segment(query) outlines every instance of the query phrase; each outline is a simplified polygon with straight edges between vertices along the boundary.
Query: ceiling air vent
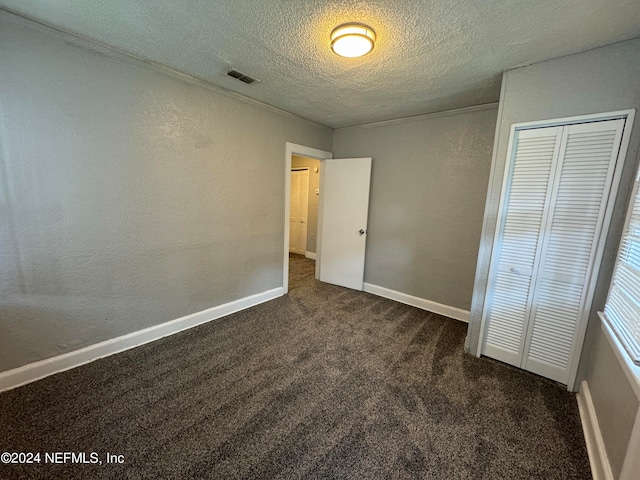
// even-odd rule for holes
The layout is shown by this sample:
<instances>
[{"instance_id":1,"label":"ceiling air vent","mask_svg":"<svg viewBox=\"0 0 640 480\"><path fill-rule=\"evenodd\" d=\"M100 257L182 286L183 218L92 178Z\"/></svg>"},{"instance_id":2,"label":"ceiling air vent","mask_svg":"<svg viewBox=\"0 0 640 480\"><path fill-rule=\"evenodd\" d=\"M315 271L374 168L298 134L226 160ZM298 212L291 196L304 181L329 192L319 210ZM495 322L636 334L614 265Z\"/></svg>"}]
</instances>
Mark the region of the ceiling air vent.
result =
<instances>
[{"instance_id":1,"label":"ceiling air vent","mask_svg":"<svg viewBox=\"0 0 640 480\"><path fill-rule=\"evenodd\" d=\"M243 82L247 84L251 84L257 81L259 81L258 80L242 73L234 69L231 69L227 71L227 75Z\"/></svg>"}]
</instances>

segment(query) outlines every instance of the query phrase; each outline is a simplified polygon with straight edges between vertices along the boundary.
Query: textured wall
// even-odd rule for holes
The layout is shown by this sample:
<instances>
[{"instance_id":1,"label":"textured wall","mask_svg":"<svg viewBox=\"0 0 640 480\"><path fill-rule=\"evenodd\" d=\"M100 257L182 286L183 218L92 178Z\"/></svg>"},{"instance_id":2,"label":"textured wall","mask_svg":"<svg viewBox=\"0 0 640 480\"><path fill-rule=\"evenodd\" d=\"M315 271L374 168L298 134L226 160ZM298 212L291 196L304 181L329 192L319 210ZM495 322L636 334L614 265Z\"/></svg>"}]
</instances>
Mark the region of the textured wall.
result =
<instances>
[{"instance_id":1,"label":"textured wall","mask_svg":"<svg viewBox=\"0 0 640 480\"><path fill-rule=\"evenodd\" d=\"M631 38L640 34L640 11L635 0L537 0L533 1L425 0L262 0L258 1L166 0L0 0L0 5L44 22L187 73L329 126L340 127L439 111L496 101L499 95L501 72L516 65L526 65ZM372 27L377 35L375 49L363 58L341 58L330 51L330 33L337 26L348 21L362 22ZM250 87L223 74L230 65L263 81Z\"/></svg>"},{"instance_id":2,"label":"textured wall","mask_svg":"<svg viewBox=\"0 0 640 480\"><path fill-rule=\"evenodd\" d=\"M599 425L614 477L618 478L623 464L640 402L620 365L615 353L601 328L595 328L595 334L589 354L585 359L587 374L586 378L595 408L597 409ZM600 323L598 318L594 323Z\"/></svg>"},{"instance_id":3,"label":"textured wall","mask_svg":"<svg viewBox=\"0 0 640 480\"><path fill-rule=\"evenodd\" d=\"M475 353L479 338L481 316L488 275L491 247L496 224L498 206L511 124L516 123L627 109L640 107L640 38L602 48L506 72L503 79L504 83L496 132L497 136L479 254L468 339L470 350ZM611 224L606 243L600 274L597 281L592 310L578 375L578 381L588 372L588 378L608 378L606 383L598 381L590 386L597 415L606 423L612 403L622 410L637 408L637 397L629 393L629 385L617 362L609 360L601 362L589 360L594 356L602 357L606 348L602 346L602 334L596 312L602 310L608 289L637 161L638 145L640 141L640 118L636 117ZM606 447L612 459L624 454L623 441L613 441L612 438L623 439L627 434L626 430L616 431L616 424L607 423ZM615 398L613 402L601 400ZM614 454L613 449L622 449Z\"/></svg>"},{"instance_id":4,"label":"textured wall","mask_svg":"<svg viewBox=\"0 0 640 480\"><path fill-rule=\"evenodd\" d=\"M317 227L318 211L319 195L315 195L315 189L319 189L319 182L320 172L313 172L314 167L321 168L321 161L316 159L302 157L294 155L292 158L292 168L305 167L309 167L309 184L308 207L307 242L306 252L316 253L317 237Z\"/></svg>"},{"instance_id":5,"label":"textured wall","mask_svg":"<svg viewBox=\"0 0 640 480\"><path fill-rule=\"evenodd\" d=\"M59 354L282 285L284 221L284 161L286 140L331 151L331 130L281 112L208 89L140 62L99 49L89 49L74 39L0 13L0 371Z\"/></svg>"},{"instance_id":6,"label":"textured wall","mask_svg":"<svg viewBox=\"0 0 640 480\"><path fill-rule=\"evenodd\" d=\"M497 109L490 107L481 110L425 117L394 123L336 130L334 134L334 158L372 156L373 160L365 272L366 282L468 311L471 300L477 252L490 164Z\"/></svg>"},{"instance_id":7,"label":"textured wall","mask_svg":"<svg viewBox=\"0 0 640 480\"><path fill-rule=\"evenodd\" d=\"M640 102L640 38L583 53L509 71L504 74L504 82L496 131L496 143L480 247L469 334L471 351L475 352L479 337L480 323L488 275L491 249L494 235L511 124L634 108L639 108ZM636 119L614 213L604 255L600 277L594 298L594 306L601 309L605 298L622 226L640 138L640 117Z\"/></svg>"}]
</instances>

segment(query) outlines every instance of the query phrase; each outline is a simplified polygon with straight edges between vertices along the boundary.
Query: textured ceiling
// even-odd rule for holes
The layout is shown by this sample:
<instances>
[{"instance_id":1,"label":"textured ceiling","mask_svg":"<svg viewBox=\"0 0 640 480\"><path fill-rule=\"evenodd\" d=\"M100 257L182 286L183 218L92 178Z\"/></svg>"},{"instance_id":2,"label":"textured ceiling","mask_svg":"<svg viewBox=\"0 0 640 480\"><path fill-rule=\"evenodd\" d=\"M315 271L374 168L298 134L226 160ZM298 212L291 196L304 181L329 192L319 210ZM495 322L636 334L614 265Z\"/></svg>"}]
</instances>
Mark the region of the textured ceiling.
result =
<instances>
[{"instance_id":1,"label":"textured ceiling","mask_svg":"<svg viewBox=\"0 0 640 480\"><path fill-rule=\"evenodd\" d=\"M213 0L0 0L0 6L41 22L168 67L329 126L340 127L493 102L499 98L501 72L512 67L529 64L640 36L640 0L389 0L385 1L269 0L219 1ZM328 47L331 29L349 20L368 24L378 33L374 52L357 60L335 56ZM262 80L248 86L224 75L229 66Z\"/></svg>"}]
</instances>

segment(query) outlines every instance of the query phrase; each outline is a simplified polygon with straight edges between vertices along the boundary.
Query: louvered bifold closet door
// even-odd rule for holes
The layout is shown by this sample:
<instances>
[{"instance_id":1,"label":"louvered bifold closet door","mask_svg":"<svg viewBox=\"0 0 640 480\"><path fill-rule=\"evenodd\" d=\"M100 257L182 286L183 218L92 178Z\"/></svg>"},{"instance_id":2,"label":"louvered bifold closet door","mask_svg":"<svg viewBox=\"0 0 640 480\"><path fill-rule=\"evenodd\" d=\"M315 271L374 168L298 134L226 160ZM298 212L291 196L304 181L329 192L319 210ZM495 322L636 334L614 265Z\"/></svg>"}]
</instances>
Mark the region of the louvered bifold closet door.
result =
<instances>
[{"instance_id":1,"label":"louvered bifold closet door","mask_svg":"<svg viewBox=\"0 0 640 480\"><path fill-rule=\"evenodd\" d=\"M550 213L543 229L543 237L540 265L534 285L533 306L529 323L522 365L525 369L566 384L577 344L578 328L585 322L591 302L589 284L599 242L603 242L603 224L625 120L606 121L565 126L551 197Z\"/></svg>"},{"instance_id":2,"label":"louvered bifold closet door","mask_svg":"<svg viewBox=\"0 0 640 480\"><path fill-rule=\"evenodd\" d=\"M526 322L530 312L531 300L531 287L534 268L538 260L540 248L539 241L541 227L546 219L545 213L548 209L550 175L559 150L562 127L516 131L513 143L499 214L500 222L493 254L498 256L493 262L484 317L486 328L482 353L491 357L517 366L521 365L526 329Z\"/></svg>"}]
</instances>

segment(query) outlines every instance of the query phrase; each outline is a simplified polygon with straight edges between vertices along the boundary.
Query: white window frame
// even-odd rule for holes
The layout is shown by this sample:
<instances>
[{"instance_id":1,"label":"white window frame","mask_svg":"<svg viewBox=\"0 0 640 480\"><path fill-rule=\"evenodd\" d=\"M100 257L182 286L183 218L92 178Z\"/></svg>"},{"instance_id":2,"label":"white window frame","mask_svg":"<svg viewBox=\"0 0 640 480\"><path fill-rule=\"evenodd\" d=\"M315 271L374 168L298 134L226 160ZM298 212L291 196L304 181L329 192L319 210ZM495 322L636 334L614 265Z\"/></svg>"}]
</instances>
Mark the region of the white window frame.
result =
<instances>
[{"instance_id":1,"label":"white window frame","mask_svg":"<svg viewBox=\"0 0 640 480\"><path fill-rule=\"evenodd\" d=\"M640 170L638 170L634 182L633 191L628 209L608 295L602 317L615 335L633 364L640 367L640 200L639 196Z\"/></svg>"},{"instance_id":2,"label":"white window frame","mask_svg":"<svg viewBox=\"0 0 640 480\"><path fill-rule=\"evenodd\" d=\"M610 300L613 289L622 287L625 291L630 292L624 288L624 282L620 282L618 275L620 271L619 267L622 263L632 265L625 261L623 257L627 252L626 245L630 240L640 248L640 239L631 240L629 232L633 222L634 229L640 229L640 166L638 166L636 172L631 196L627 210L624 227L618 250L613 274L603 312L598 312L604 333L620 362L624 367L625 372L640 400L640 335L636 346L627 340L633 336L628 333L625 325L626 321L621 322L616 319L614 314L609 315L608 312L613 311ZM631 291L631 296L640 306L640 287ZM629 132L633 121L635 109L628 119L625 128L625 133ZM621 151L626 151L629 139L629 135L624 135ZM634 276L640 283L640 270L634 268L635 272ZM640 312L637 317L638 324L635 328L640 329Z\"/></svg>"}]
</instances>

